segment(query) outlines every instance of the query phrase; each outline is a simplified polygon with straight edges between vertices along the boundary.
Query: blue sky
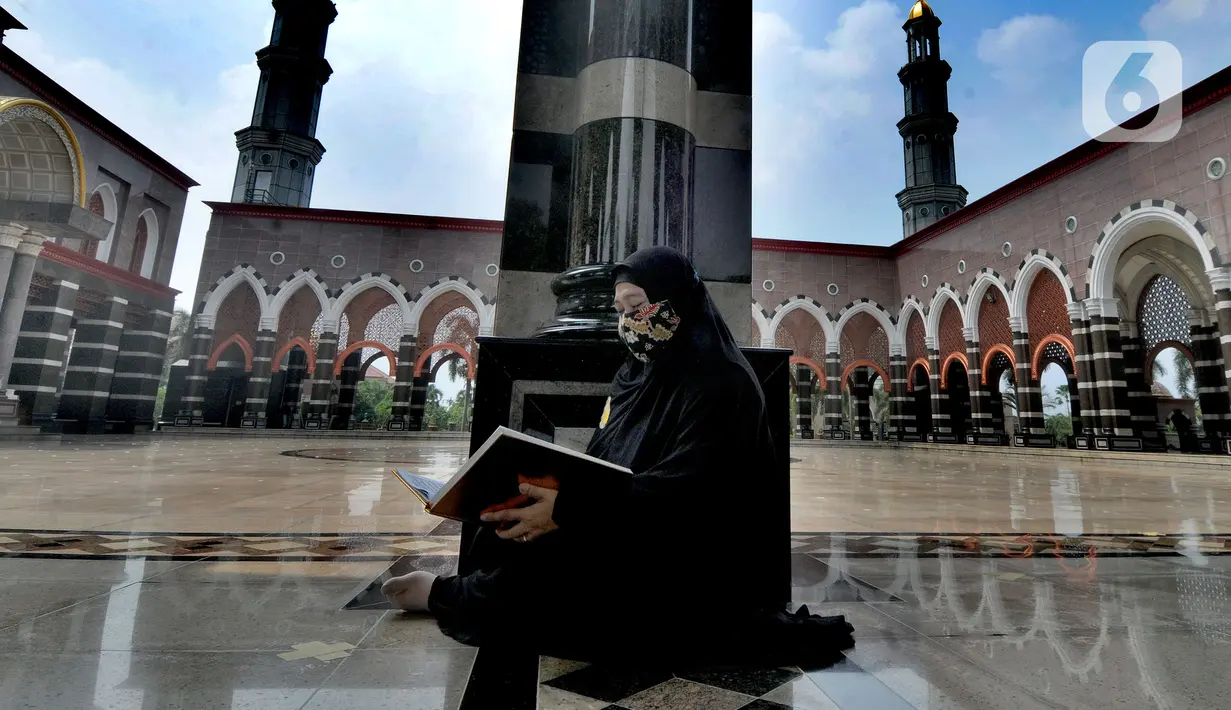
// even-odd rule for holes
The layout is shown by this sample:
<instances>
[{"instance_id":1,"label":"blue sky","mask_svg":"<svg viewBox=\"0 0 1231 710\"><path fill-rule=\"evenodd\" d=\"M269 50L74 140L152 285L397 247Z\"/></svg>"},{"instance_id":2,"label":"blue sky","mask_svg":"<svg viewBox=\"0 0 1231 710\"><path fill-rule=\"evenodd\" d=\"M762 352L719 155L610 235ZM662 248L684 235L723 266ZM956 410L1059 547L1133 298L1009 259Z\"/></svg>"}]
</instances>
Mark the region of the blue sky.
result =
<instances>
[{"instance_id":1,"label":"blue sky","mask_svg":"<svg viewBox=\"0 0 1231 710\"><path fill-rule=\"evenodd\" d=\"M325 89L318 136L328 149L316 178L313 206L496 219L502 218L520 8L516 0L338 0L339 16L332 29L327 54L336 72ZM895 126L902 114L902 92L895 73L905 59L904 23L910 0L754 0L754 236L888 245L900 238L900 215L893 195L903 186L900 145ZM9 33L6 44L203 184L191 193L171 286L192 294L209 213L200 200L227 200L235 163L234 132L248 123L258 75L253 53L267 42L273 10L265 0L8 0L4 5L32 30ZM941 54L952 64L951 108L961 121L956 139L958 177L973 200L1085 141L1079 102L1082 52L1098 40L1161 39L1175 43L1183 55L1186 86L1231 63L1231 51L1219 46L1231 28L1231 0L935 0L932 5L942 21Z\"/></svg>"}]
</instances>

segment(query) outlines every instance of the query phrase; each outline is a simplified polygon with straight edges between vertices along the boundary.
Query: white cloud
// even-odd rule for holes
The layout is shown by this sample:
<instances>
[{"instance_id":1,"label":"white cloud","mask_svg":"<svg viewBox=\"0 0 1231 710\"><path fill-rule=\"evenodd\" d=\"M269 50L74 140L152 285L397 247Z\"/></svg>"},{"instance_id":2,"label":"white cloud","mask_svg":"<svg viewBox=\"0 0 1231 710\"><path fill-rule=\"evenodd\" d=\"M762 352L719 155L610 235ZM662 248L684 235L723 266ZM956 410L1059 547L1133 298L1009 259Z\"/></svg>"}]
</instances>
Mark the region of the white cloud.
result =
<instances>
[{"instance_id":1,"label":"white cloud","mask_svg":"<svg viewBox=\"0 0 1231 710\"><path fill-rule=\"evenodd\" d=\"M1148 34L1166 30L1176 26L1194 25L1197 21L1205 19L1212 3L1208 0L1158 0L1143 16L1140 23L1143 30ZM1221 10L1224 17L1227 10L1231 9L1226 2L1216 2L1217 9Z\"/></svg>"},{"instance_id":2,"label":"white cloud","mask_svg":"<svg viewBox=\"0 0 1231 710\"><path fill-rule=\"evenodd\" d=\"M1079 47L1074 28L1068 23L1049 15L1022 15L1007 20L998 27L984 31L978 40L977 57L989 66L994 77L1017 87L1042 85L1055 71L1055 66L1069 61L1075 56Z\"/></svg>"},{"instance_id":3,"label":"white cloud","mask_svg":"<svg viewBox=\"0 0 1231 710\"><path fill-rule=\"evenodd\" d=\"M893 71L905 59L898 7L884 0L866 0L840 14L835 27L820 46L808 46L802 34L778 13L754 12L753 25L754 53L754 185L764 187L778 183L807 163L815 163L833 143L833 137L852 127L856 119L867 115L878 98L899 91Z\"/></svg>"}]
</instances>

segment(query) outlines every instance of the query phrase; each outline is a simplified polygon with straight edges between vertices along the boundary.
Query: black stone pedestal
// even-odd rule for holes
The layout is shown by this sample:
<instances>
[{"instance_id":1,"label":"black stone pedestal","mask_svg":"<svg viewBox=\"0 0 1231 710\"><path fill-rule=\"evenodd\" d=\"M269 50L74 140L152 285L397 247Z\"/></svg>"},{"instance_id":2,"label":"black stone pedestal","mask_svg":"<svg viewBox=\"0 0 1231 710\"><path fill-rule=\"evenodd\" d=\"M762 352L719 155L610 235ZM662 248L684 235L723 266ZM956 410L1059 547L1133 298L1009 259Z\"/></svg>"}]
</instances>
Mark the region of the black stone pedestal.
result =
<instances>
[{"instance_id":1,"label":"black stone pedestal","mask_svg":"<svg viewBox=\"0 0 1231 710\"><path fill-rule=\"evenodd\" d=\"M474 453L500 425L579 449L584 447L599 422L612 380L628 354L623 344L604 340L517 339L482 337L479 342L470 451ZM740 526L741 507L749 502L733 494L730 511L716 511L713 545L724 545L723 536L764 539L764 553L751 560L732 560L732 566L751 566L750 571L763 575L766 580L762 604L779 606L791 600L789 467L790 411L789 350L743 349L765 393L776 458L755 470L747 471L748 490L755 491L756 504L772 522L768 530L751 530ZM463 528L459 574L472 572L466 552L478 527L469 523ZM716 576L737 570L715 570Z\"/></svg>"}]
</instances>

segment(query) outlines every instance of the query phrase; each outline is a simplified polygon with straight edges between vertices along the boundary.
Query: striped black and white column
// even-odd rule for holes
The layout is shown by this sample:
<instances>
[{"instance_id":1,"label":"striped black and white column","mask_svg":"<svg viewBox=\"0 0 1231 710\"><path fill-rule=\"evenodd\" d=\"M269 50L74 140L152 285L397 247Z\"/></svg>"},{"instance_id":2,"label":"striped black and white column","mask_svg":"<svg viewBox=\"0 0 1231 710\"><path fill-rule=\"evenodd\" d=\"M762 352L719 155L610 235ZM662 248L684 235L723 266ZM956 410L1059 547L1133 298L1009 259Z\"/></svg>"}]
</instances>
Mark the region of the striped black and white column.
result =
<instances>
[{"instance_id":1,"label":"striped black and white column","mask_svg":"<svg viewBox=\"0 0 1231 710\"><path fill-rule=\"evenodd\" d=\"M329 416L334 378L334 363L339 338L337 322L326 321L319 336L316 352L315 370L312 374L311 394L304 423L304 429L327 429L329 425Z\"/></svg>"},{"instance_id":2,"label":"striped black and white column","mask_svg":"<svg viewBox=\"0 0 1231 710\"><path fill-rule=\"evenodd\" d=\"M973 326L963 328L968 366L967 373L971 410L972 429L968 433L966 442L974 444L990 443L994 434L989 394L981 381L981 371L982 360L980 351L978 327Z\"/></svg>"},{"instance_id":3,"label":"striped black and white column","mask_svg":"<svg viewBox=\"0 0 1231 710\"><path fill-rule=\"evenodd\" d=\"M412 390L414 382L413 372L418 353L417 344L417 334L405 332L399 342L391 415L387 428L391 431L418 430L418 422L412 423L410 415Z\"/></svg>"},{"instance_id":4,"label":"striped black and white column","mask_svg":"<svg viewBox=\"0 0 1231 710\"><path fill-rule=\"evenodd\" d=\"M168 335L174 315L168 311L155 309L136 317L130 314L125 328L120 337L108 404L106 417L113 422L117 422L132 430L142 429L154 425L154 409L166 354Z\"/></svg>"},{"instance_id":5,"label":"striped black and white column","mask_svg":"<svg viewBox=\"0 0 1231 710\"><path fill-rule=\"evenodd\" d=\"M1231 267L1221 267L1207 272L1215 296L1216 320L1218 334L1219 354L1222 361L1222 382L1231 397ZM1231 455L1231 437L1222 441L1222 451ZM1228 422L1227 432L1231 435L1231 422Z\"/></svg>"},{"instance_id":6,"label":"striped black and white column","mask_svg":"<svg viewBox=\"0 0 1231 710\"><path fill-rule=\"evenodd\" d=\"M185 377L185 393L181 401L181 407L174 420L174 426L199 426L203 425L204 391L208 376L206 371L214 332L215 315L199 314L193 318L192 338L190 343L188 371Z\"/></svg>"},{"instance_id":7,"label":"striped black and white column","mask_svg":"<svg viewBox=\"0 0 1231 710\"><path fill-rule=\"evenodd\" d=\"M1099 433L1095 436L1095 448L1103 450L1142 450L1143 442L1133 431L1120 332L1118 306L1114 299L1090 298L1085 303L1090 322L1091 343L1098 398Z\"/></svg>"},{"instance_id":8,"label":"striped black and white column","mask_svg":"<svg viewBox=\"0 0 1231 710\"><path fill-rule=\"evenodd\" d=\"M241 428L253 428L262 429L267 427L268 403L272 372L272 359L275 349L277 334L277 318L263 317L260 322L258 331L255 338L252 367L248 380L244 411L240 424Z\"/></svg>"},{"instance_id":9,"label":"striped black and white column","mask_svg":"<svg viewBox=\"0 0 1231 710\"><path fill-rule=\"evenodd\" d=\"M1194 363L1194 375L1196 391L1202 412L1202 426L1205 436L1203 448L1221 450L1221 441L1227 433L1229 404L1226 385L1223 379L1223 359L1220 352L1218 332L1213 317L1203 309L1192 309L1190 313L1190 330Z\"/></svg>"},{"instance_id":10,"label":"striped black and white column","mask_svg":"<svg viewBox=\"0 0 1231 710\"><path fill-rule=\"evenodd\" d=\"M361 349L347 355L338 374L337 386L337 398L330 424L330 429L341 430L354 428L356 424L353 419L355 397L359 381L363 354Z\"/></svg>"},{"instance_id":11,"label":"striped black and white column","mask_svg":"<svg viewBox=\"0 0 1231 710\"><path fill-rule=\"evenodd\" d=\"M907 391L907 374L905 356L905 346L901 344L891 344L890 349L890 376L891 382L889 439L899 441L908 426L910 401Z\"/></svg>"},{"instance_id":12,"label":"striped black and white column","mask_svg":"<svg viewBox=\"0 0 1231 710\"><path fill-rule=\"evenodd\" d=\"M851 373L850 386L851 394L852 438L859 440L872 440L872 435L870 405L871 391L868 368L864 367L858 367Z\"/></svg>"},{"instance_id":13,"label":"striped black and white column","mask_svg":"<svg viewBox=\"0 0 1231 710\"><path fill-rule=\"evenodd\" d=\"M16 392L32 425L53 427L57 412L58 396L68 344L68 335L79 290L78 284L60 279L55 281L47 288L40 288L30 297L22 296L22 315L9 370L8 387ZM13 297L10 291L6 300Z\"/></svg>"},{"instance_id":14,"label":"striped black and white column","mask_svg":"<svg viewBox=\"0 0 1231 710\"><path fill-rule=\"evenodd\" d=\"M936 443L951 443L955 442L947 400L947 392L941 392L941 363L939 357L937 338L931 336L926 336L925 342L929 367L929 388L932 419L932 431L929 435L929 441Z\"/></svg>"},{"instance_id":15,"label":"striped black and white column","mask_svg":"<svg viewBox=\"0 0 1231 710\"><path fill-rule=\"evenodd\" d=\"M1134 435L1142 439L1144 448L1160 451L1166 450L1165 433L1159 425L1155 402L1150 386L1146 379L1145 361L1146 353L1136 322L1128 319L1121 319L1119 323L1120 346L1121 358L1123 365L1125 388L1128 404L1129 417Z\"/></svg>"},{"instance_id":16,"label":"striped black and white column","mask_svg":"<svg viewBox=\"0 0 1231 710\"><path fill-rule=\"evenodd\" d=\"M1010 317L1010 325L1012 334L1015 365L1015 377L1019 424L1019 432L1014 443L1021 446L1050 446L1054 443L1047 434L1045 426L1041 388L1033 376L1028 325L1023 317Z\"/></svg>"},{"instance_id":17,"label":"striped black and white column","mask_svg":"<svg viewBox=\"0 0 1231 710\"><path fill-rule=\"evenodd\" d=\"M827 343L825 367L826 378L825 419L825 437L833 439L843 439L847 436L842 428L841 364L838 343Z\"/></svg>"},{"instance_id":18,"label":"striped black and white column","mask_svg":"<svg viewBox=\"0 0 1231 710\"><path fill-rule=\"evenodd\" d=\"M796 437L800 439L812 439L814 435L812 424L812 411L811 413L813 371L807 364L796 364L795 369L796 391Z\"/></svg>"},{"instance_id":19,"label":"striped black and white column","mask_svg":"<svg viewBox=\"0 0 1231 710\"><path fill-rule=\"evenodd\" d=\"M106 429L107 409L129 302L121 297L109 296L93 312L77 318L75 331L60 397L58 416L66 430L102 434Z\"/></svg>"},{"instance_id":20,"label":"striped black and white column","mask_svg":"<svg viewBox=\"0 0 1231 710\"><path fill-rule=\"evenodd\" d=\"M1084 304L1079 301L1067 305L1076 359L1074 365L1076 372L1076 388L1070 387L1070 395L1078 398L1080 417L1073 417L1074 435L1078 437L1078 448L1093 448L1093 437L1098 423L1097 410L1097 391L1091 347L1089 322L1086 316Z\"/></svg>"}]
</instances>

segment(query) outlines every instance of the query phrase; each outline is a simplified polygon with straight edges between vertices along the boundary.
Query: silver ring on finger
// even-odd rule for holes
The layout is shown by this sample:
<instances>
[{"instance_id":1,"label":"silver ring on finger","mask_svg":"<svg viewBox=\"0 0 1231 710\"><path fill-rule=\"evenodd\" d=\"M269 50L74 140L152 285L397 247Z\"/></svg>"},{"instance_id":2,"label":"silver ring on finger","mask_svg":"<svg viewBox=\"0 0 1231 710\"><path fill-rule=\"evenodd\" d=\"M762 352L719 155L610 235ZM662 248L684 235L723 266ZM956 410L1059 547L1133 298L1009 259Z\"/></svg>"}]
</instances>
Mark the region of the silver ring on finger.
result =
<instances>
[{"instance_id":1,"label":"silver ring on finger","mask_svg":"<svg viewBox=\"0 0 1231 710\"><path fill-rule=\"evenodd\" d=\"M528 542L530 538L528 534L523 534L523 535L519 537L519 541L524 543Z\"/></svg>"}]
</instances>

